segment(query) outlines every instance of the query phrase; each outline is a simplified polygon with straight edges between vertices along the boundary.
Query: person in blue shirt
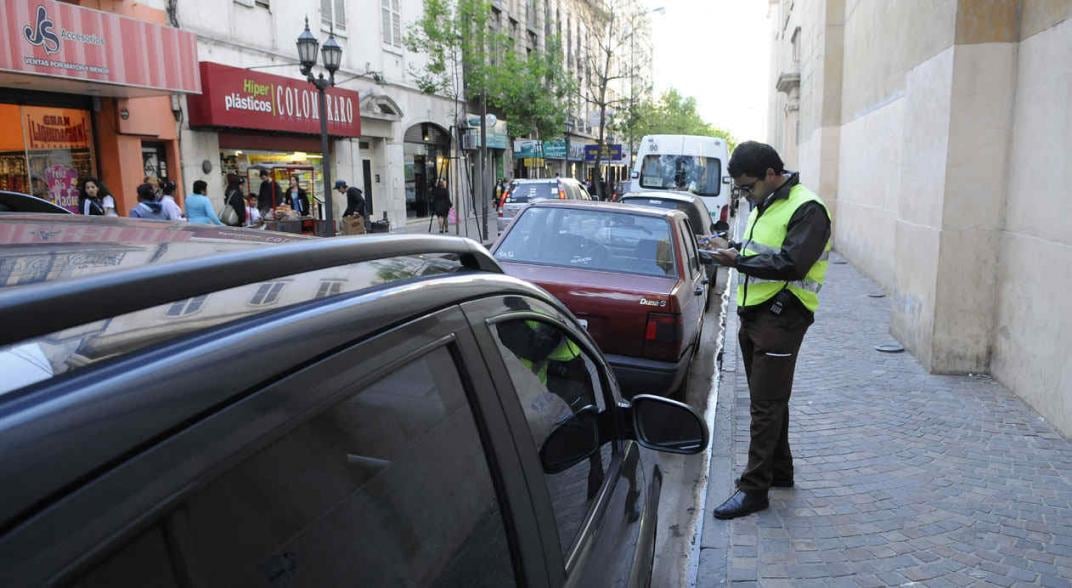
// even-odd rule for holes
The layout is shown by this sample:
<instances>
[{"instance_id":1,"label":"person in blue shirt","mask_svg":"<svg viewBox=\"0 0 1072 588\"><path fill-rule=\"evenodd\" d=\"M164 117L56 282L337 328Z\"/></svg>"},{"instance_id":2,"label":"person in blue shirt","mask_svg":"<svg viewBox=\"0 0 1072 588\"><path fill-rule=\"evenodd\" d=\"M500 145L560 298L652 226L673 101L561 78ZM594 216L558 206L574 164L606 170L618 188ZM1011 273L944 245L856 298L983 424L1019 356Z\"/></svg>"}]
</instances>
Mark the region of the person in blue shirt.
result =
<instances>
[{"instance_id":1,"label":"person in blue shirt","mask_svg":"<svg viewBox=\"0 0 1072 588\"><path fill-rule=\"evenodd\" d=\"M188 195L185 202L186 206L186 215L190 223L223 225L214 209L210 200L205 194L207 189L207 183L202 180L198 180L193 183L193 194Z\"/></svg>"}]
</instances>

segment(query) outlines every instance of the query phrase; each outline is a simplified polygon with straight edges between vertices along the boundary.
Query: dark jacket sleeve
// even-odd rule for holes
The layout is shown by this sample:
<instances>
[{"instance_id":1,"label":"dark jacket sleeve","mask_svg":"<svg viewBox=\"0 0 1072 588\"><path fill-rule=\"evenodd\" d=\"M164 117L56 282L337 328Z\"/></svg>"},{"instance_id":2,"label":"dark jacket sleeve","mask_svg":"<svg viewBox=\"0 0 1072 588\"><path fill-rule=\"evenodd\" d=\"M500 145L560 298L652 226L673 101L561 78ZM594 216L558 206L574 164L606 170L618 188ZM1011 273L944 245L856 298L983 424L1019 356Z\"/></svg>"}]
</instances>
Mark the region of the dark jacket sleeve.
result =
<instances>
[{"instance_id":1,"label":"dark jacket sleeve","mask_svg":"<svg viewBox=\"0 0 1072 588\"><path fill-rule=\"evenodd\" d=\"M787 235L779 252L744 256L738 257L737 268L742 274L762 279L792 281L802 279L822 255L831 233L830 219L821 204L810 202L799 207L792 216L787 228Z\"/></svg>"},{"instance_id":2,"label":"dark jacket sleeve","mask_svg":"<svg viewBox=\"0 0 1072 588\"><path fill-rule=\"evenodd\" d=\"M305 190L299 190L299 199L304 207L304 210L300 212L304 216L309 216L312 214L311 207L311 202Z\"/></svg>"},{"instance_id":3,"label":"dark jacket sleeve","mask_svg":"<svg viewBox=\"0 0 1072 588\"><path fill-rule=\"evenodd\" d=\"M226 200L226 204L230 205L235 210L240 224L244 224L246 217L246 207L243 201L241 191L237 190L231 190L227 195Z\"/></svg>"}]
</instances>

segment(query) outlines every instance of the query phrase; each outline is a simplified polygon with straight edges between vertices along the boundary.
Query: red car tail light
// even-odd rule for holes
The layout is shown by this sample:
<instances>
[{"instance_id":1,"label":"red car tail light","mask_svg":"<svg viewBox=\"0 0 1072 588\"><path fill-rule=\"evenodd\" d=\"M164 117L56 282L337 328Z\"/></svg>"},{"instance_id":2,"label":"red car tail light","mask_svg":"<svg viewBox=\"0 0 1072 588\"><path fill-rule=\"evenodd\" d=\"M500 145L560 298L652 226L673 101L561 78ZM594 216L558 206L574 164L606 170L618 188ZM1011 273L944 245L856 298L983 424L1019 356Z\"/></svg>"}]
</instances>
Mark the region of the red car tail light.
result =
<instances>
[{"instance_id":1,"label":"red car tail light","mask_svg":"<svg viewBox=\"0 0 1072 588\"><path fill-rule=\"evenodd\" d=\"M680 314L660 313L648 313L645 331L644 355L649 358L669 361L676 360L680 354L680 342L682 335L682 318Z\"/></svg>"},{"instance_id":2,"label":"red car tail light","mask_svg":"<svg viewBox=\"0 0 1072 588\"><path fill-rule=\"evenodd\" d=\"M558 191L558 196L560 200L562 200L566 199L566 191L561 186Z\"/></svg>"},{"instance_id":3,"label":"red car tail light","mask_svg":"<svg viewBox=\"0 0 1072 588\"><path fill-rule=\"evenodd\" d=\"M724 222L728 222L729 212L729 205L724 205L721 209L720 216L720 220Z\"/></svg>"}]
</instances>

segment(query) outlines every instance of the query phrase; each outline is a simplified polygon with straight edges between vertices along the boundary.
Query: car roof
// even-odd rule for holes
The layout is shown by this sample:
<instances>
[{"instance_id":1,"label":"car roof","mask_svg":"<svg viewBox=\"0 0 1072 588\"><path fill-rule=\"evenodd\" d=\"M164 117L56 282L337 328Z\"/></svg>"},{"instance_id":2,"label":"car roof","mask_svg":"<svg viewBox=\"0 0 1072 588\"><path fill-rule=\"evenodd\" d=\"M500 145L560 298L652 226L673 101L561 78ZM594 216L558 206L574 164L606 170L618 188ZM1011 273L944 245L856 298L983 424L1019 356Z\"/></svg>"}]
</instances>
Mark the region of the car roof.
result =
<instances>
[{"instance_id":1,"label":"car roof","mask_svg":"<svg viewBox=\"0 0 1072 588\"><path fill-rule=\"evenodd\" d=\"M613 202L577 200L543 200L529 205L530 208L541 207L588 209L593 209L613 213L626 213L657 217L673 218L686 216L682 211Z\"/></svg>"},{"instance_id":2,"label":"car roof","mask_svg":"<svg viewBox=\"0 0 1072 588\"><path fill-rule=\"evenodd\" d=\"M6 214L13 213L39 213L60 214L73 215L71 211L52 202L30 195L22 193L9 191L0 191L0 213Z\"/></svg>"},{"instance_id":3,"label":"car roof","mask_svg":"<svg viewBox=\"0 0 1072 588\"><path fill-rule=\"evenodd\" d=\"M13 269L0 275L0 292L7 286L69 278L108 271L112 271L228 252L314 239L303 235L212 225L193 224L179 221L154 221L119 217L48 214L40 213L11 213L0 215L0 259ZM26 262L33 258L49 259L47 271Z\"/></svg>"},{"instance_id":4,"label":"car roof","mask_svg":"<svg viewBox=\"0 0 1072 588\"><path fill-rule=\"evenodd\" d=\"M694 203L698 201L702 201L699 196L688 192L672 190L645 190L647 191L631 192L625 194L620 198L623 200L631 198L654 198L666 200L671 200Z\"/></svg>"},{"instance_id":5,"label":"car roof","mask_svg":"<svg viewBox=\"0 0 1072 588\"><path fill-rule=\"evenodd\" d=\"M569 182L577 182L577 180L570 178L519 178L512 180L512 183L520 184L537 183L556 183L560 181Z\"/></svg>"}]
</instances>

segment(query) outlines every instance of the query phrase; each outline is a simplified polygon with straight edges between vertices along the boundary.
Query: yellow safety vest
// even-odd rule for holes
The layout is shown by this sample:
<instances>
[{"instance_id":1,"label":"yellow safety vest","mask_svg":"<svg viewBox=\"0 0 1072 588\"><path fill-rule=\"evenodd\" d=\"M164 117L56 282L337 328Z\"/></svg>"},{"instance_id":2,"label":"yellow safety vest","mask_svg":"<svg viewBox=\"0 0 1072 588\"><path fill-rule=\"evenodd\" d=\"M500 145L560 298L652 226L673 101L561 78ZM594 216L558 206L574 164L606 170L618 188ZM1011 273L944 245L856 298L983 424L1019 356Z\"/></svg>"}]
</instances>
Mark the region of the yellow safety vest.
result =
<instances>
[{"instance_id":1,"label":"yellow safety vest","mask_svg":"<svg viewBox=\"0 0 1072 588\"><path fill-rule=\"evenodd\" d=\"M523 357L518 358L525 367L533 371L537 376L541 383L547 385L547 376L548 366L551 361L564 362L568 362L580 356L581 352L580 347L574 343L567 337L563 336L562 342L543 360L536 364L530 359ZM534 331L543 326L537 321L532 321L526 320L524 324Z\"/></svg>"},{"instance_id":2,"label":"yellow safety vest","mask_svg":"<svg viewBox=\"0 0 1072 588\"><path fill-rule=\"evenodd\" d=\"M791 188L787 198L775 200L760 216L758 207L754 207L750 213L741 255L776 254L781 250L792 216L800 206L808 202L818 202L829 217L828 208L818 196L802 185L798 184ZM789 289L810 311L815 312L819 305L819 292L824 282L831 243L828 239L821 257L809 270L803 280L793 281L767 280L744 275L740 275L737 293L737 307L748 307L760 304L770 299L783 289Z\"/></svg>"}]
</instances>

